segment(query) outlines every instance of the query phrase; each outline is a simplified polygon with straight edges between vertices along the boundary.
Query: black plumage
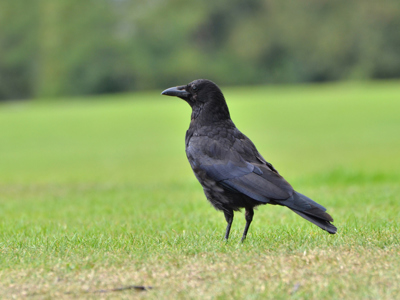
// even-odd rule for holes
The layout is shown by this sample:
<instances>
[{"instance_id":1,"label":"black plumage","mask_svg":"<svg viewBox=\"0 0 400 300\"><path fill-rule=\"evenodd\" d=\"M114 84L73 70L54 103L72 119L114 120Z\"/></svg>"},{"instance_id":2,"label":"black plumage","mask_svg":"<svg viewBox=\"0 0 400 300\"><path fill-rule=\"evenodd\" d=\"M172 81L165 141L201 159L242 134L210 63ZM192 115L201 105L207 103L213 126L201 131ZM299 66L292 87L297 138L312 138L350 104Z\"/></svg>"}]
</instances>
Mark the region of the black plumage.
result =
<instances>
[{"instance_id":1,"label":"black plumage","mask_svg":"<svg viewBox=\"0 0 400 300\"><path fill-rule=\"evenodd\" d=\"M209 80L200 79L183 86L172 87L162 92L163 95L176 96L186 101L192 108L191 122L185 138L187 157L196 177L203 187L206 197L216 209L223 211L228 224L226 229L225 238L228 239L235 211L245 208L246 225L241 241L245 239L254 214L253 208L262 204L269 204L286 206L299 215L332 234L336 233L336 227L331 224L333 220L324 207L307 197L295 191L292 187L278 172L274 167L263 158L249 138L240 132L232 122L224 96L218 86Z\"/></svg>"}]
</instances>

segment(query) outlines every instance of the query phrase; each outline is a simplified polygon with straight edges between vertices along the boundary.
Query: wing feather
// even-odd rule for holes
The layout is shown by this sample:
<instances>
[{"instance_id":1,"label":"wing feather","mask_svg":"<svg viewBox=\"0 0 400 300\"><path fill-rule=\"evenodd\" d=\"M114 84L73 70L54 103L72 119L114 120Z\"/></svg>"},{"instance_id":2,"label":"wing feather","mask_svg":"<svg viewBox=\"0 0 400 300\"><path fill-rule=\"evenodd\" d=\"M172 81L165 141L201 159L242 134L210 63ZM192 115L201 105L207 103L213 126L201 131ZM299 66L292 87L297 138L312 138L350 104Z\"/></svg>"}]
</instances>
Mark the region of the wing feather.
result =
<instances>
[{"instance_id":1,"label":"wing feather","mask_svg":"<svg viewBox=\"0 0 400 300\"><path fill-rule=\"evenodd\" d=\"M271 200L283 200L289 198L293 193L293 189L289 183L272 168L266 163L262 163L256 156L251 163L245 160L237 149L230 149L213 140L206 140L202 139L202 147L194 147L191 141L187 148L187 154L195 167L205 172L207 176L229 190L244 194L253 199L267 204ZM207 149L205 152L201 151L201 156L198 149ZM239 145L236 140L234 145Z\"/></svg>"}]
</instances>

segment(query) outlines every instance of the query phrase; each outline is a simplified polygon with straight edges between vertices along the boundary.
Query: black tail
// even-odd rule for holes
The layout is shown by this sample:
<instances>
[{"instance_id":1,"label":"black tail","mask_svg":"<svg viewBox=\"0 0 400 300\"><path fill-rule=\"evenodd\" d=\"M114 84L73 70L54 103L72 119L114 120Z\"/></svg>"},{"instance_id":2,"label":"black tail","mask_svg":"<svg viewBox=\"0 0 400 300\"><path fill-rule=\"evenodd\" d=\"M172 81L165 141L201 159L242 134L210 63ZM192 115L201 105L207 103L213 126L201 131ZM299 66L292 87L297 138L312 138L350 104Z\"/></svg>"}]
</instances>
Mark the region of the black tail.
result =
<instances>
[{"instance_id":1,"label":"black tail","mask_svg":"<svg viewBox=\"0 0 400 300\"><path fill-rule=\"evenodd\" d=\"M302 217L309 221L318 226L322 229L325 230L331 234L335 234L337 232L337 228L332 224L328 220L319 218L312 215L307 214L307 212L302 212L292 209L292 211L293 211ZM330 215L326 213L323 214L330 216ZM333 221L333 220L331 217L330 219Z\"/></svg>"},{"instance_id":2,"label":"black tail","mask_svg":"<svg viewBox=\"0 0 400 300\"><path fill-rule=\"evenodd\" d=\"M299 215L309 221L318 226L322 229L325 230L331 234L335 234L337 232L337 228L329 222L333 222L333 218L329 214L325 212L326 208L307 197L295 191L292 196L286 200L278 203L278 204L286 206Z\"/></svg>"}]
</instances>

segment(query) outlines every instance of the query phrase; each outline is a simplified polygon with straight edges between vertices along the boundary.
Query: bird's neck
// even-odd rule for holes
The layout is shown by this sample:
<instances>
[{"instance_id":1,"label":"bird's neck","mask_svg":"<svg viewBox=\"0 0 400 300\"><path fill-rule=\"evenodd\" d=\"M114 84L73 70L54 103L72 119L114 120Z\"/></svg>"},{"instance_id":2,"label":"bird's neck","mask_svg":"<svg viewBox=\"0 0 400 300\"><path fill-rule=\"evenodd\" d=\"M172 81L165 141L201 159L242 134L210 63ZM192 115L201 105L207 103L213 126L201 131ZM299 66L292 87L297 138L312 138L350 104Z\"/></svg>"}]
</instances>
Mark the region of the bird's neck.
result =
<instances>
[{"instance_id":1,"label":"bird's neck","mask_svg":"<svg viewBox=\"0 0 400 300\"><path fill-rule=\"evenodd\" d=\"M224 103L219 103L207 102L203 104L196 106L192 108L191 122L196 124L200 126L205 125L210 125L214 123L219 122L226 120L230 120L230 114L228 108L224 100Z\"/></svg>"}]
</instances>

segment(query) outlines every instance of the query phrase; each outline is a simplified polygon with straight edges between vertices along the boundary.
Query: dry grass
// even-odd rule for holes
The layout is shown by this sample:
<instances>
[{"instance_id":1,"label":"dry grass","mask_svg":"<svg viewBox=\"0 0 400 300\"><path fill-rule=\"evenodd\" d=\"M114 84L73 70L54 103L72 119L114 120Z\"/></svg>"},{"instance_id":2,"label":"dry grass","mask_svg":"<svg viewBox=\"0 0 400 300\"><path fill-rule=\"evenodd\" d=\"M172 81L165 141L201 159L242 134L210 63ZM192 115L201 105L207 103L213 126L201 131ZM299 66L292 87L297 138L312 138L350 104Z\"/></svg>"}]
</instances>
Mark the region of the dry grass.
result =
<instances>
[{"instance_id":1,"label":"dry grass","mask_svg":"<svg viewBox=\"0 0 400 300\"><path fill-rule=\"evenodd\" d=\"M399 248L366 250L362 248L349 250L350 249L334 249L305 251L304 253L288 254L245 252L238 251L234 254L226 255L218 253L204 253L193 256L175 257L160 264L160 261L151 259L144 264L133 259L125 261L122 266L98 266L92 269L66 272L56 266L53 270L36 269L29 272L23 271L2 272L0 297L19 299L25 297L35 298L64 299L80 298L107 299L112 298L131 299L133 295L138 298L155 299L227 299L231 298L242 299L371 299L395 299L400 293L400 274L398 270L400 263ZM114 288L131 286L133 284L140 284L154 287L148 291L129 290L103 292Z\"/></svg>"}]
</instances>

